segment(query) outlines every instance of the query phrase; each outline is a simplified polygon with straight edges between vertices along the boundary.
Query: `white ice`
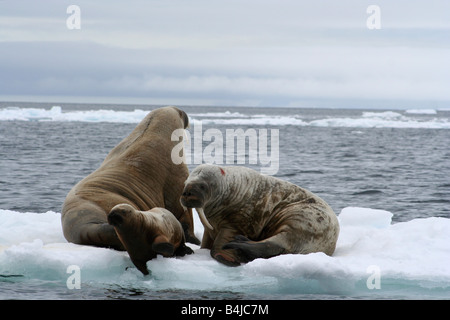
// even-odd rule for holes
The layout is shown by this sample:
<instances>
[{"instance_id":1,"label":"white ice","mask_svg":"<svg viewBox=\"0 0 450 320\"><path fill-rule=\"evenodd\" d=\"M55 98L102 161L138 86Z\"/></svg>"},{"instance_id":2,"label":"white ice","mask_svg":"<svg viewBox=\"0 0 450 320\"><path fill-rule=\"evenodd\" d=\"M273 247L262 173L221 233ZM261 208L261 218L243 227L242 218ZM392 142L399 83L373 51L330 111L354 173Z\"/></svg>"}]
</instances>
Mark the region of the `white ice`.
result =
<instances>
[{"instance_id":1,"label":"white ice","mask_svg":"<svg viewBox=\"0 0 450 320\"><path fill-rule=\"evenodd\" d=\"M271 294L285 299L297 294L318 294L336 296L365 297L365 298L398 295L403 298L413 297L450 298L450 219L434 217L398 223L391 223L392 213L385 211L366 208L346 207L338 214L341 230L335 253L331 257L321 253L302 255L283 255L267 259L258 259L235 268L224 266L211 258L208 250L189 244L194 250L194 254L185 257L169 258L158 257L146 263L152 274L144 276L132 265L127 253L109 249L71 244L64 239L60 223L60 214L55 212L37 213L24 213L0 209L0 276L20 275L29 280L36 279L66 283L69 276L66 269L72 265L80 267L81 288L85 284L100 286L115 284L149 290L197 290ZM196 234L200 239L204 228L194 212Z\"/></svg>"}]
</instances>

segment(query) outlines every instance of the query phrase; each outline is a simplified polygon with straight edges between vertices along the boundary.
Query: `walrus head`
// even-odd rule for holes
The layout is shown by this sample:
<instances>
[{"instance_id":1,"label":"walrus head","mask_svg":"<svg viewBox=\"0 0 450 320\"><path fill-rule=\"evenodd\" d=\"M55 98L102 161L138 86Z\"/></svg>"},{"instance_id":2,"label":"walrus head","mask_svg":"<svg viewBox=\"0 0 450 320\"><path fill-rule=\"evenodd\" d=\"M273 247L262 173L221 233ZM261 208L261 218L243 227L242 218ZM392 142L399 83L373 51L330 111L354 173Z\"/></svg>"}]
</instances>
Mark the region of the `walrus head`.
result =
<instances>
[{"instance_id":1,"label":"walrus head","mask_svg":"<svg viewBox=\"0 0 450 320\"><path fill-rule=\"evenodd\" d=\"M194 182L192 183L188 183L185 187L182 194L180 201L184 208L195 208L199 215L202 224L212 230L213 228L206 218L203 208L209 193L209 188L207 184L203 182Z\"/></svg>"},{"instance_id":2,"label":"walrus head","mask_svg":"<svg viewBox=\"0 0 450 320\"><path fill-rule=\"evenodd\" d=\"M132 206L128 204L119 204L112 208L107 218L109 224L113 226L117 234L127 251L134 265L145 275L149 274L146 264L147 261L153 259L159 254L166 256L172 256L175 249L173 245L169 243L166 237L159 234L156 224L150 222L155 219L138 211ZM183 232L180 224L180 234ZM153 208L155 210L161 208Z\"/></svg>"},{"instance_id":3,"label":"walrus head","mask_svg":"<svg viewBox=\"0 0 450 320\"><path fill-rule=\"evenodd\" d=\"M175 109L179 114L183 122L184 128L185 129L189 127L189 119L187 113L182 110L174 106L171 106L171 108Z\"/></svg>"},{"instance_id":4,"label":"walrus head","mask_svg":"<svg viewBox=\"0 0 450 320\"><path fill-rule=\"evenodd\" d=\"M195 208L199 215L201 221L204 226L212 230L214 229L207 219L203 209L212 196L211 190L217 190L217 181L225 175L225 171L222 168L208 165L200 165L193 171L185 182L185 186L180 201L182 206L186 208Z\"/></svg>"}]
</instances>

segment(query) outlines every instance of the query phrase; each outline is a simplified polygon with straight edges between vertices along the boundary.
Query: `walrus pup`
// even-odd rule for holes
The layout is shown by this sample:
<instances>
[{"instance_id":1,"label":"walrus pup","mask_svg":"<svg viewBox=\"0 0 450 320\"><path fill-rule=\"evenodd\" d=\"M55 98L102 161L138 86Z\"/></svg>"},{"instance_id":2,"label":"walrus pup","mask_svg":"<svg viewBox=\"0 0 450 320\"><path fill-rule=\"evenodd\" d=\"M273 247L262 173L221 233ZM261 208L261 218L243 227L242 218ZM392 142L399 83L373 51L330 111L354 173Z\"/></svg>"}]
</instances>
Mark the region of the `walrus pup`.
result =
<instances>
[{"instance_id":1,"label":"walrus pup","mask_svg":"<svg viewBox=\"0 0 450 320\"><path fill-rule=\"evenodd\" d=\"M201 247L211 249L211 256L220 262L230 266L234 266L259 258L268 258L279 255L293 253L305 254L315 252L323 252L331 256L335 249L339 231L337 216L326 202L311 192L286 181L270 176L266 176L246 167L221 167L214 165L201 165L191 172L186 182L181 199L182 206L196 209L205 228Z\"/></svg>"},{"instance_id":2,"label":"walrus pup","mask_svg":"<svg viewBox=\"0 0 450 320\"><path fill-rule=\"evenodd\" d=\"M175 217L171 212L163 208L153 208L148 211L139 211L128 204L120 204L113 207L107 218L110 225L114 226L116 232L119 238L126 249L134 265L145 275L149 274L146 264L147 261L153 259L159 254L165 257L178 256L182 256L193 253L192 249L186 246L184 232L180 222Z\"/></svg>"},{"instance_id":3,"label":"walrus pup","mask_svg":"<svg viewBox=\"0 0 450 320\"><path fill-rule=\"evenodd\" d=\"M111 150L99 168L76 184L68 194L63 205L61 219L64 236L68 241L73 243L103 247L109 247L120 250L125 250L112 225L108 224L107 215L115 205L125 203L131 205L141 211L147 211L155 207L167 208L180 221L184 229L187 241L197 244L201 242L194 236L192 210L185 211L179 201L185 181L189 174L187 166L183 163L179 164L174 164L171 158L172 149L179 142L171 140L172 132L177 129L185 129L189 123L188 118L185 112L175 107L163 107L152 111L138 124L134 130L115 147Z\"/></svg>"}]
</instances>

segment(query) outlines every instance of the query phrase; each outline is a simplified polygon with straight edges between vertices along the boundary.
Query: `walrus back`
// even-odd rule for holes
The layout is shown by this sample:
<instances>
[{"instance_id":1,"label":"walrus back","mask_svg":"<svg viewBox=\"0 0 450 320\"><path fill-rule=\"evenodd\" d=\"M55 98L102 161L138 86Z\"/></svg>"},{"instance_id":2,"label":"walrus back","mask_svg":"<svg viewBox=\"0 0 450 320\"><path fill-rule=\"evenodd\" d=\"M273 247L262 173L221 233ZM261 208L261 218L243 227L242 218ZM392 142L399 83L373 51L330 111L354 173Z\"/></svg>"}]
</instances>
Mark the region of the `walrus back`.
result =
<instances>
[{"instance_id":1,"label":"walrus back","mask_svg":"<svg viewBox=\"0 0 450 320\"><path fill-rule=\"evenodd\" d=\"M247 262L257 258L268 258L279 254L296 253L305 254L315 252L323 252L329 255L333 255L339 233L339 225L336 215L332 209L325 201L315 194L290 182L270 176L263 175L250 168L242 167L221 167L214 165L201 165L192 172L185 187L186 192L184 201L187 205L191 198L207 199L201 203L205 217L212 227L206 234L202 243L202 247L211 249L211 255L220 262L229 265L237 265L242 262ZM207 185L203 189L207 196L202 196L200 189L201 184Z\"/></svg>"},{"instance_id":2,"label":"walrus back","mask_svg":"<svg viewBox=\"0 0 450 320\"><path fill-rule=\"evenodd\" d=\"M187 115L179 109L174 107L163 107L150 112L136 127L133 131L108 153L99 168L76 184L68 194L63 205L61 219L65 236L71 242L97 245L109 242L101 238L110 233L110 229L115 230L107 222L107 216L110 210L116 205L122 203L130 204L140 211L147 211L154 207L168 208L183 225L190 241L198 241L193 234L192 211L185 212L179 203L184 181L188 175L188 169L186 164L175 165L171 160L171 151L176 143L170 140L172 131L178 128L185 128L188 123Z\"/></svg>"}]
</instances>

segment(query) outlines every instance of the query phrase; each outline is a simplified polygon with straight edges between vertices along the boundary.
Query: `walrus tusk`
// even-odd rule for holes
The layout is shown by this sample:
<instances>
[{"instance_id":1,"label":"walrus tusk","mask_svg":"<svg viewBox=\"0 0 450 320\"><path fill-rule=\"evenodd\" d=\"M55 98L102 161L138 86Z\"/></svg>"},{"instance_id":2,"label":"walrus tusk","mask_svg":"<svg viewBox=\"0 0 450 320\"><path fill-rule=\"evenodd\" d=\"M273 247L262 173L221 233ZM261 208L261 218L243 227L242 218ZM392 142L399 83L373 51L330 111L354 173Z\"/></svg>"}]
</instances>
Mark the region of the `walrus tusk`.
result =
<instances>
[{"instance_id":1,"label":"walrus tusk","mask_svg":"<svg viewBox=\"0 0 450 320\"><path fill-rule=\"evenodd\" d=\"M203 208L196 208L197 213L198 212L200 220L201 220L202 224L212 230L214 229L208 221L205 215Z\"/></svg>"}]
</instances>

